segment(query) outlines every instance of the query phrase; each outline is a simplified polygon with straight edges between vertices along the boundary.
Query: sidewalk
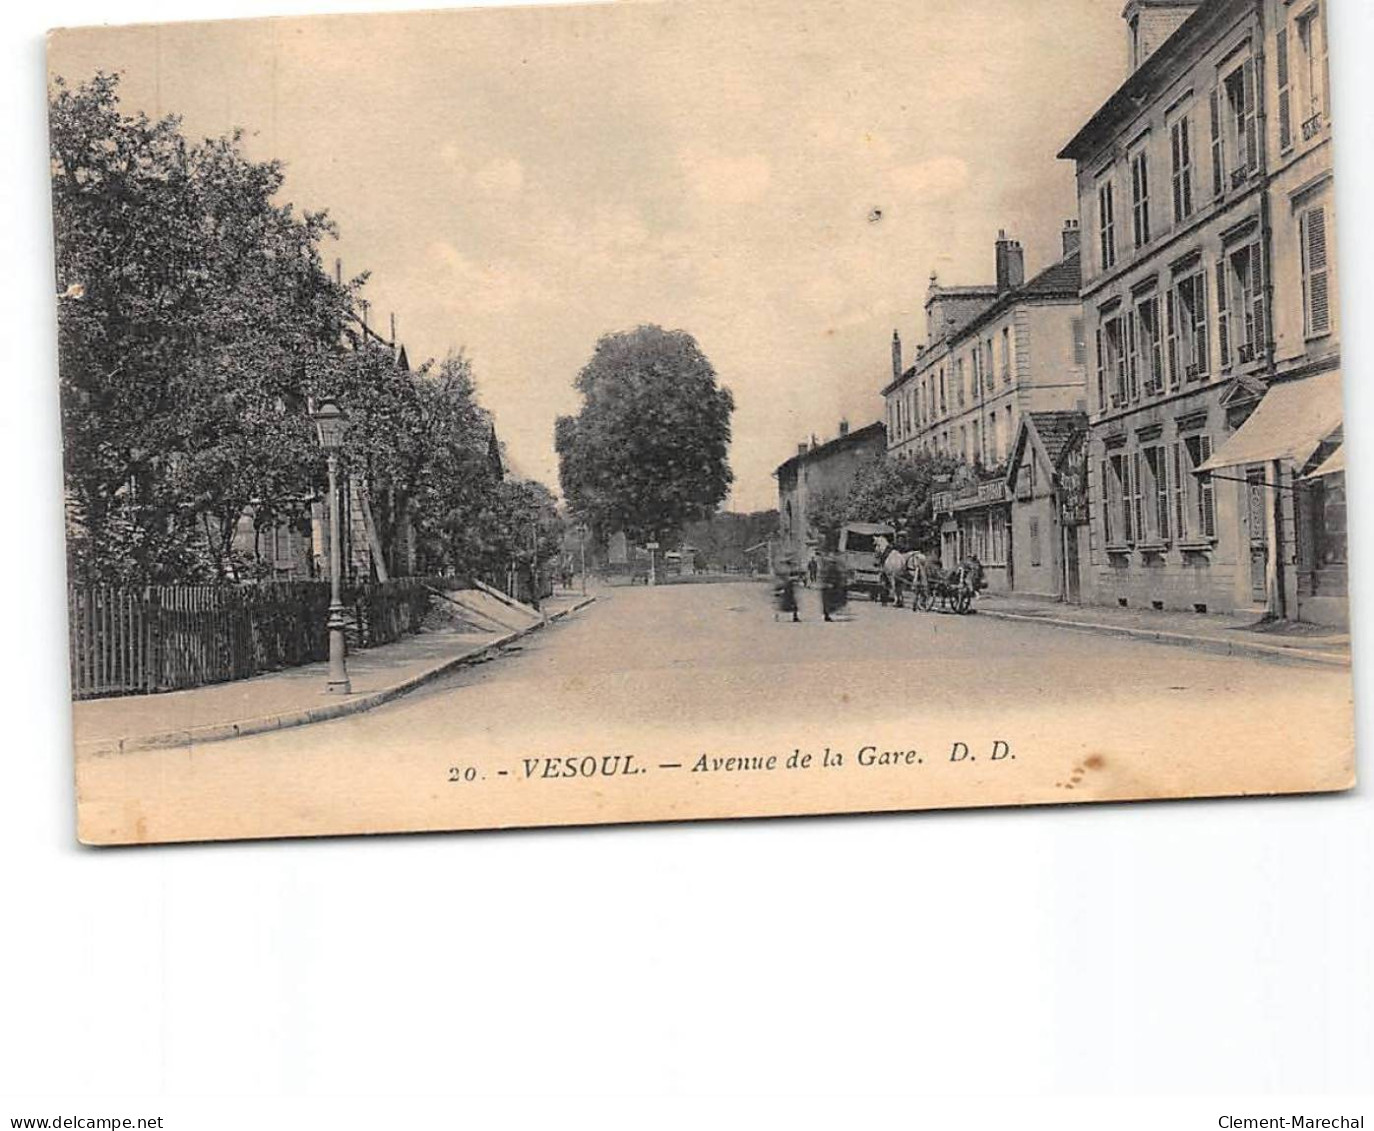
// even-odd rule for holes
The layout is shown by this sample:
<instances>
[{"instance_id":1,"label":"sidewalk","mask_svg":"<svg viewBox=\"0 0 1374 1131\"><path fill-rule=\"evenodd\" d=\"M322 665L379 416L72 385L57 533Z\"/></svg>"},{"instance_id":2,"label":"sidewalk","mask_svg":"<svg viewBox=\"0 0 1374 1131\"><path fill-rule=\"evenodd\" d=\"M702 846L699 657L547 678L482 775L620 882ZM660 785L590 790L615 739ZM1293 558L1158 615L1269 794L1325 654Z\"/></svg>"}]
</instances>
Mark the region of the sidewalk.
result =
<instances>
[{"instance_id":1,"label":"sidewalk","mask_svg":"<svg viewBox=\"0 0 1374 1131\"><path fill-rule=\"evenodd\" d=\"M1349 632L1296 622L1258 622L1255 616L1064 604L1047 598L987 593L980 595L974 607L978 614L1013 621L1031 621L1076 630L1147 639L1155 642L1232 655L1247 655L1291 662L1349 668L1351 661Z\"/></svg>"},{"instance_id":2,"label":"sidewalk","mask_svg":"<svg viewBox=\"0 0 1374 1131\"><path fill-rule=\"evenodd\" d=\"M247 679L176 692L80 701L73 704L73 731L78 757L200 744L322 721L368 710L400 696L460 666L492 657L504 646L591 603L596 598L560 592L543 603L544 619L505 631L427 631L386 646L354 652L347 659L353 693L343 696L324 692L328 663L323 661Z\"/></svg>"}]
</instances>

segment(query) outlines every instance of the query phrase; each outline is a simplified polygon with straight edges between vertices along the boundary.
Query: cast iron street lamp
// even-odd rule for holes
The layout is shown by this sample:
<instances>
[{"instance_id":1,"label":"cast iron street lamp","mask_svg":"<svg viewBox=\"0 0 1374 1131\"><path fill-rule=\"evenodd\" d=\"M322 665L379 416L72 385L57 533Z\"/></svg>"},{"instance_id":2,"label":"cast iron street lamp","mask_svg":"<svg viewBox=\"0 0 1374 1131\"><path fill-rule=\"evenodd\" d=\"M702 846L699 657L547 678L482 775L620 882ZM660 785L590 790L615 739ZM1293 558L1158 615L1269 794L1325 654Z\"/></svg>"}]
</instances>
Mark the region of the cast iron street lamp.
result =
<instances>
[{"instance_id":1,"label":"cast iron street lamp","mask_svg":"<svg viewBox=\"0 0 1374 1131\"><path fill-rule=\"evenodd\" d=\"M325 398L311 416L316 424L320 445L326 454L328 462L331 595L328 618L329 644L329 673L326 691L330 693L347 694L351 692L351 684L346 667L345 618L341 595L340 505L337 479L339 454L348 425L347 415L333 399Z\"/></svg>"}]
</instances>

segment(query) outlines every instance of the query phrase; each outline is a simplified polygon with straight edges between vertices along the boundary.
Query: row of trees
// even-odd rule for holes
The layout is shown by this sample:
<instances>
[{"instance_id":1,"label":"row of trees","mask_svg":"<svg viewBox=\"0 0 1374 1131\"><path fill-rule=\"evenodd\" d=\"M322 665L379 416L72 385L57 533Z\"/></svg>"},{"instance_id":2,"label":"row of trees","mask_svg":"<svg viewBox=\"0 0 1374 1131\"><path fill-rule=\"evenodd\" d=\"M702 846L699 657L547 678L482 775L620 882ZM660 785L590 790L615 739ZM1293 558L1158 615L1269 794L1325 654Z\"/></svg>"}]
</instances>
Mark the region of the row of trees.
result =
<instances>
[{"instance_id":1,"label":"row of trees","mask_svg":"<svg viewBox=\"0 0 1374 1131\"><path fill-rule=\"evenodd\" d=\"M471 364L461 353L411 370L403 354L368 331L357 315L366 274L345 280L324 267L322 244L338 233L329 215L275 202L284 178L279 161L253 162L244 155L239 134L192 144L175 116L156 120L120 111L117 77L103 74L74 89L56 79L49 106L65 483L73 580L119 583L160 583L244 578L255 568L234 546L234 532L247 512L261 528L308 521L306 508L325 476L308 411L312 399L333 396L350 414L347 466L367 481L384 554L392 554L404 527L413 530L418 569L493 571L532 545L535 527L549 546L557 542L554 499L541 484L503 480L490 417L477 401Z\"/></svg>"}]
</instances>

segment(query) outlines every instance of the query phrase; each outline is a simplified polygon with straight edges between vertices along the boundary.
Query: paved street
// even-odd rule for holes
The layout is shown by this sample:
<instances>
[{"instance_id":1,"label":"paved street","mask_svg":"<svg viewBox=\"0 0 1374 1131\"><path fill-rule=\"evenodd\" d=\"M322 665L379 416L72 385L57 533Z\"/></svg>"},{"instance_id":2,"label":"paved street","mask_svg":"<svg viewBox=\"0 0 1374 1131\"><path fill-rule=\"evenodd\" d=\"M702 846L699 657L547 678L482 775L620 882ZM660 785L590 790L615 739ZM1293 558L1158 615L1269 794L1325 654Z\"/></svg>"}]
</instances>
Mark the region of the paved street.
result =
<instances>
[{"instance_id":1,"label":"paved street","mask_svg":"<svg viewBox=\"0 0 1374 1131\"><path fill-rule=\"evenodd\" d=\"M802 591L802 624L774 618L766 585L738 583L605 590L597 604L485 664L461 671L384 708L338 721L188 749L85 758L78 765L85 837L99 841L123 834L149 840L532 823L843 810L1291 790L1315 781L1339 787L1351 773L1352 726L1349 714L1349 674L1074 632L1040 624L893 610L859 600L840 623L822 623L816 592ZM771 772L724 764L725 757L778 757ZM814 758L805 771L784 769L793 750ZM861 766L861 746L899 757ZM819 769L826 746L845 755L841 767ZM721 761L694 771L703 754ZM962 742L971 756L951 760Z\"/></svg>"}]
</instances>

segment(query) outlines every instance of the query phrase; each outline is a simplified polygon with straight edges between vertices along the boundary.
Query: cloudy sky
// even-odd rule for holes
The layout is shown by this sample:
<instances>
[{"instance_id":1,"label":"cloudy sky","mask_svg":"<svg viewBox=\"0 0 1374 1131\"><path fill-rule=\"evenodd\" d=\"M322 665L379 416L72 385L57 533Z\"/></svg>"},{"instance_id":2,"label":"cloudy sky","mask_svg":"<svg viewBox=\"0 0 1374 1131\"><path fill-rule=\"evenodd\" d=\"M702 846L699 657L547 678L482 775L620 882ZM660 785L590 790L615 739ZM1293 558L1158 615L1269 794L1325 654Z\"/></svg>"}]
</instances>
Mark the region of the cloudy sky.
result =
<instances>
[{"instance_id":1,"label":"cloudy sky","mask_svg":"<svg viewBox=\"0 0 1374 1131\"><path fill-rule=\"evenodd\" d=\"M775 506L774 468L807 436L831 437L843 416L856 427L880 417L893 327L910 343L924 332L920 304L932 269L948 284L988 281L998 228L1024 242L1030 272L1056 258L1062 221L1076 212L1070 168L1053 154L1125 76L1125 37L1120 0L761 0L697 3L669 1L148 26L60 33L51 41L50 69L75 82L100 69L122 71L126 107L179 115L194 138L244 128L250 155L286 161L285 199L330 211L342 229L335 249L349 274L369 269L375 325L394 310L412 361L465 347L516 468L556 485L553 419L578 408L571 382L602 333L649 322L692 332L735 397L733 508Z\"/></svg>"}]
</instances>

